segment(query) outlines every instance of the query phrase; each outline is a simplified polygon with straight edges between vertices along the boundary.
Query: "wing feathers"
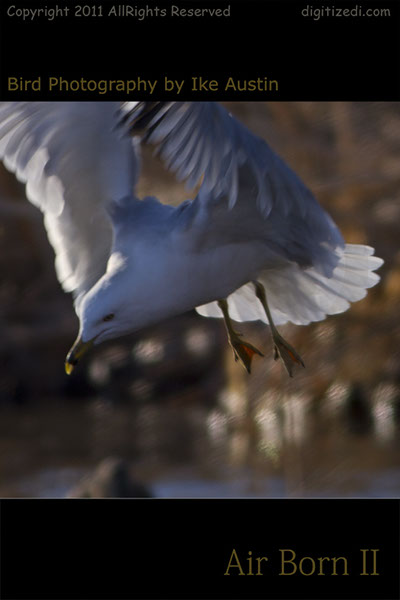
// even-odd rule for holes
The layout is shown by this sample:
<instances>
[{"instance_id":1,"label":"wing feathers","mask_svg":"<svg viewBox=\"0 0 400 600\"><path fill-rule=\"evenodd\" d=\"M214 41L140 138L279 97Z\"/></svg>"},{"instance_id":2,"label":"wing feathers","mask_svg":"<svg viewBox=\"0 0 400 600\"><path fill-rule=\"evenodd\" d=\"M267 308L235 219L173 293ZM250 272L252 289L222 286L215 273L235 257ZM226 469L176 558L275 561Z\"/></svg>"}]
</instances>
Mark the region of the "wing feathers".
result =
<instances>
[{"instance_id":1,"label":"wing feathers","mask_svg":"<svg viewBox=\"0 0 400 600\"><path fill-rule=\"evenodd\" d=\"M130 139L121 139L120 132L116 131L119 103L66 102L33 103L11 102L0 104L0 157L8 169L16 173L17 178L26 184L27 198L44 213L46 229L56 254L56 269L58 277L65 290L73 292L76 298L81 297L104 272L112 243L112 227L106 208L108 204L132 193L137 174L137 159Z\"/></svg>"},{"instance_id":2,"label":"wing feathers","mask_svg":"<svg viewBox=\"0 0 400 600\"><path fill-rule=\"evenodd\" d=\"M377 284L380 278L374 271L383 264L383 260L372 255L374 249L368 246L348 244L330 278L324 276L312 269L303 270L293 264L287 268L265 271L258 278L265 286L268 302L275 324L283 324L289 322L300 325L305 325L311 322L323 320L326 316L341 313L348 309L351 302L355 302L365 297L367 289ZM262 320L267 323L267 318L256 296L252 284L247 284L231 295L228 300L231 317L238 321ZM211 303L197 308L200 315L212 317L223 317L217 303Z\"/></svg>"},{"instance_id":3,"label":"wing feathers","mask_svg":"<svg viewBox=\"0 0 400 600\"><path fill-rule=\"evenodd\" d=\"M179 180L186 180L188 186L192 188L201 182L199 198L208 214L209 222L214 220L213 208L219 203L227 208L226 219L231 219L229 213L236 212L240 216L242 232L250 238L254 233L255 222L264 220L266 235L271 235L271 229L276 231L288 256L295 256L301 243L300 262L312 264L322 273L326 275L331 273L338 260L336 250L344 248L344 242L337 227L317 202L310 191L280 157L273 152L265 141L253 134L217 103L193 103L187 102L153 103L139 102L128 114L133 132L144 130L144 139L153 144L169 169L173 171ZM296 233L294 246L292 233L295 229L299 231L307 231L307 236Z\"/></svg>"}]
</instances>

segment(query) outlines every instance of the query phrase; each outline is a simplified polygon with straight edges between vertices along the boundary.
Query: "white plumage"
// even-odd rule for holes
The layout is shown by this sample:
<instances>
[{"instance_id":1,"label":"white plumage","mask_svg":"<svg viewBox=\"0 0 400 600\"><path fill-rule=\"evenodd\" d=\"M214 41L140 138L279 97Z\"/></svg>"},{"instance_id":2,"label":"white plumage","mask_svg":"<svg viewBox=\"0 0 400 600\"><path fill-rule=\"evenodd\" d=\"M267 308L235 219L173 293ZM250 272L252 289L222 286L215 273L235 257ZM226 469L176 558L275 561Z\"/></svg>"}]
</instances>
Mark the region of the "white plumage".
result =
<instances>
[{"instance_id":1,"label":"white plumage","mask_svg":"<svg viewBox=\"0 0 400 600\"><path fill-rule=\"evenodd\" d=\"M375 285L380 277L374 272L384 262L373 255L375 250L369 246L345 244L339 230L296 174L269 147L264 141L254 135L216 103L160 103L145 113L145 102L131 109L136 121L134 129L141 130L140 118L145 122L146 141L158 146L160 155L177 177L194 185L204 176L199 196L207 203L207 216L210 222L222 215L219 206L228 197L228 206L218 224L231 232L231 240L247 233L249 241L264 237L268 250L274 254L273 259L265 253L265 268L256 273L267 289L270 308L276 325L290 322L303 325L345 311L351 303L366 296L366 289ZM230 295L229 302L231 317L237 321L261 320L268 321L251 285L246 284ZM216 302L196 308L202 316L221 317L221 312ZM217 238L216 225L209 224Z\"/></svg>"},{"instance_id":2,"label":"white plumage","mask_svg":"<svg viewBox=\"0 0 400 600\"><path fill-rule=\"evenodd\" d=\"M373 272L383 263L369 246L345 244L337 227L297 176L269 147L267 143L254 135L216 103L137 103L93 102L42 103L0 103L0 157L26 186L28 199L42 211L47 232L56 254L56 271L63 288L74 295L76 311L80 319L80 337L70 362L79 358L80 347L92 340L96 343L133 331L194 307L204 316L222 317L220 300L227 298L231 318L237 321L257 320L269 321L264 306L254 291L254 281L266 289L270 314L277 325L285 323L306 324L346 310L351 302L361 299L380 278ZM143 132L145 141L155 145L168 168L191 187L201 182L200 192L192 202L173 208L150 198L139 200L134 194L140 166L138 139L129 135L129 130Z\"/></svg>"},{"instance_id":3,"label":"white plumage","mask_svg":"<svg viewBox=\"0 0 400 600\"><path fill-rule=\"evenodd\" d=\"M116 131L118 103L53 102L9 103L1 102L0 107L0 156L7 168L15 173L19 180L26 184L27 198L43 212L46 229L56 254L56 268L58 277L65 291L72 292L78 299L89 290L105 271L112 244L112 225L106 210L107 206L132 193L138 172L137 155L129 138Z\"/></svg>"}]
</instances>

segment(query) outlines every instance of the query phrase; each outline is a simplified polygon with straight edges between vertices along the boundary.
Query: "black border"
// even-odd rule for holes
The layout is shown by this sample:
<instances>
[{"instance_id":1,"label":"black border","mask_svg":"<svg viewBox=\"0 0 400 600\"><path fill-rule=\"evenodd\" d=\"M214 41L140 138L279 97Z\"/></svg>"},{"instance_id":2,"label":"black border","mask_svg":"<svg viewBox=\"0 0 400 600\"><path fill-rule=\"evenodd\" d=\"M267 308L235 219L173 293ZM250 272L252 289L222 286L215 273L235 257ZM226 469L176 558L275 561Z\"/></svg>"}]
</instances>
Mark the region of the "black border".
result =
<instances>
[{"instance_id":1,"label":"black border","mask_svg":"<svg viewBox=\"0 0 400 600\"><path fill-rule=\"evenodd\" d=\"M76 598L114 600L133 598L160 599L195 599L206 598L231 599L321 599L399 599L399 500L262 500L172 500L133 500L1 500L1 596L3 600ZM280 549L293 549L298 556L324 557L343 556L348 559L349 576L331 574L304 576L280 576ZM242 576L233 570L229 576L224 576L233 548L242 559L243 570L249 553L270 558L263 576ZM360 549L379 549L378 564L379 576L360 576ZM305 561L304 572L312 563Z\"/></svg>"},{"instance_id":2,"label":"black border","mask_svg":"<svg viewBox=\"0 0 400 600\"><path fill-rule=\"evenodd\" d=\"M2 100L180 100L319 100L400 100L400 2L391 0L330 0L324 1L298 0L181 0L176 2L182 9L230 7L230 18L206 16L197 18L172 17L168 11L173 3L160 0L117 2L110 0L58 0L56 5L62 10L69 8L68 15L50 21L43 17L31 21L7 16L8 7L14 6L13 12L22 8L48 6L43 0L3 0L0 10L1 35L0 40L0 96ZM110 91L105 94L86 92L80 86L76 92L62 88L48 92L48 76L69 80L149 79L158 81L158 86L152 95L149 90L140 89L127 96L126 91ZM138 9L148 7L167 11L166 18L106 17L111 6L126 6ZM242 91L225 88L228 77L241 81L260 78L279 82L267 89ZM8 90L8 77L15 77L17 82L41 78L41 91ZM73 15L74 7L82 4L103 9L103 17L78 18ZM369 10L390 10L390 17L342 16L356 6L362 14ZM218 81L218 90L193 90L192 77ZM185 81L182 92L165 92L164 76ZM324 16L315 19L316 9L325 11Z\"/></svg>"}]
</instances>

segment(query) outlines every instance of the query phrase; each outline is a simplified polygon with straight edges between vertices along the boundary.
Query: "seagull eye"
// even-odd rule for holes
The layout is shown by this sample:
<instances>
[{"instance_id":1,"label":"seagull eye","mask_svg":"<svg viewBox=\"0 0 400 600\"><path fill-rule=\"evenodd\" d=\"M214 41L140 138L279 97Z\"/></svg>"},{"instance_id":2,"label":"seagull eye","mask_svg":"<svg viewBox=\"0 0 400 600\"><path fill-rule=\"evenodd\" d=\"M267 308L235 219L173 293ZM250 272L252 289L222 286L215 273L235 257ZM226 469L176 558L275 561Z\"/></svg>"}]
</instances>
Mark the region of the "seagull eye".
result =
<instances>
[{"instance_id":1,"label":"seagull eye","mask_svg":"<svg viewBox=\"0 0 400 600\"><path fill-rule=\"evenodd\" d=\"M114 315L115 314L111 313L107 315L103 318L104 323L105 322L111 321L114 317Z\"/></svg>"}]
</instances>

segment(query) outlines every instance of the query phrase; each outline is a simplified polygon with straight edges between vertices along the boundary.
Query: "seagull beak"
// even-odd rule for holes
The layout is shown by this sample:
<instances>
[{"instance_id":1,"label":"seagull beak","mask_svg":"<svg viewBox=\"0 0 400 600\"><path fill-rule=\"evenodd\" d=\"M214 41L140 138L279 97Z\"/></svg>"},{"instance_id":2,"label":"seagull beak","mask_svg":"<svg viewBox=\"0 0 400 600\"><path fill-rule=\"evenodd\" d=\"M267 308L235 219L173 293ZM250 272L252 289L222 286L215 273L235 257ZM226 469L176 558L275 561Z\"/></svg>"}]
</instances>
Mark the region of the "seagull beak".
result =
<instances>
[{"instance_id":1,"label":"seagull beak","mask_svg":"<svg viewBox=\"0 0 400 600\"><path fill-rule=\"evenodd\" d=\"M65 363L65 370L68 375L70 375L81 357L90 349L93 344L94 339L87 342L83 342L80 335L75 342L71 349L67 355Z\"/></svg>"}]
</instances>

